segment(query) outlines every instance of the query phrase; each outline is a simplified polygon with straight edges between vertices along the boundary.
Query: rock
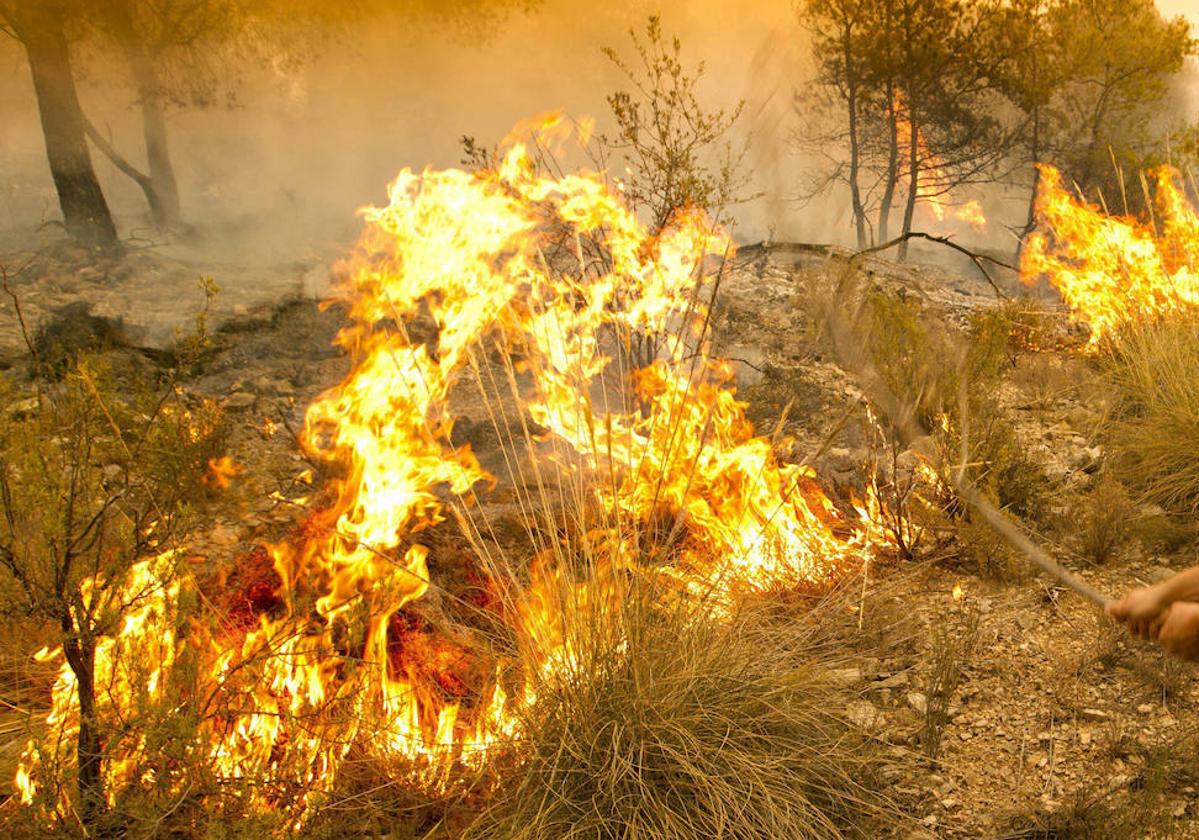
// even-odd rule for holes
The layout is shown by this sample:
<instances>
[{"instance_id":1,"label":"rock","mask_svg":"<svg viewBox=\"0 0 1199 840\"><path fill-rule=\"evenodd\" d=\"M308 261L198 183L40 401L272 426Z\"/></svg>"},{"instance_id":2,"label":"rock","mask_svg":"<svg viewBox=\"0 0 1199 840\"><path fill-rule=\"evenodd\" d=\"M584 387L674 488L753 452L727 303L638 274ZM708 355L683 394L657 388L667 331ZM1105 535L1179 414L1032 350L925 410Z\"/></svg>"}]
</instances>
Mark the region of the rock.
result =
<instances>
[{"instance_id":1,"label":"rock","mask_svg":"<svg viewBox=\"0 0 1199 840\"><path fill-rule=\"evenodd\" d=\"M838 669L830 669L827 674L830 683L836 687L845 688L851 687L858 684L862 681L863 677L861 670L857 668L842 668Z\"/></svg>"},{"instance_id":2,"label":"rock","mask_svg":"<svg viewBox=\"0 0 1199 840\"><path fill-rule=\"evenodd\" d=\"M243 391L234 393L223 400L221 404L224 409L237 411L249 408L255 404L258 398L255 394Z\"/></svg>"},{"instance_id":3,"label":"rock","mask_svg":"<svg viewBox=\"0 0 1199 840\"><path fill-rule=\"evenodd\" d=\"M871 688L876 690L883 689L893 689L905 687L909 684L909 677L907 672L899 672L875 683Z\"/></svg>"},{"instance_id":4,"label":"rock","mask_svg":"<svg viewBox=\"0 0 1199 840\"><path fill-rule=\"evenodd\" d=\"M1084 708L1078 713L1080 719L1093 722L1103 722L1110 719L1110 715L1102 710L1093 708Z\"/></svg>"},{"instance_id":5,"label":"rock","mask_svg":"<svg viewBox=\"0 0 1199 840\"><path fill-rule=\"evenodd\" d=\"M1175 570L1167 566L1161 565L1157 565L1152 567L1146 572L1145 577L1148 583L1152 584L1161 582L1175 576Z\"/></svg>"},{"instance_id":6,"label":"rock","mask_svg":"<svg viewBox=\"0 0 1199 840\"><path fill-rule=\"evenodd\" d=\"M1153 711L1153 706L1150 704L1141 704L1137 706L1137 712L1143 715L1147 715Z\"/></svg>"},{"instance_id":7,"label":"rock","mask_svg":"<svg viewBox=\"0 0 1199 840\"><path fill-rule=\"evenodd\" d=\"M886 722L885 715L871 703L867 701L855 701L848 704L846 708L846 720L868 733L874 733L882 729Z\"/></svg>"},{"instance_id":8,"label":"rock","mask_svg":"<svg viewBox=\"0 0 1199 840\"><path fill-rule=\"evenodd\" d=\"M29 398L15 401L10 403L7 408L10 415L17 417L29 414L36 410L38 406L38 401L37 397L31 397Z\"/></svg>"},{"instance_id":9,"label":"rock","mask_svg":"<svg viewBox=\"0 0 1199 840\"><path fill-rule=\"evenodd\" d=\"M926 714L928 707L928 699L926 695L920 692L913 691L907 694L907 702L910 708L921 714Z\"/></svg>"},{"instance_id":10,"label":"rock","mask_svg":"<svg viewBox=\"0 0 1199 840\"><path fill-rule=\"evenodd\" d=\"M218 546L224 547L228 547L236 544L239 540L238 534L230 528L222 524L217 524L209 534L209 539Z\"/></svg>"}]
</instances>

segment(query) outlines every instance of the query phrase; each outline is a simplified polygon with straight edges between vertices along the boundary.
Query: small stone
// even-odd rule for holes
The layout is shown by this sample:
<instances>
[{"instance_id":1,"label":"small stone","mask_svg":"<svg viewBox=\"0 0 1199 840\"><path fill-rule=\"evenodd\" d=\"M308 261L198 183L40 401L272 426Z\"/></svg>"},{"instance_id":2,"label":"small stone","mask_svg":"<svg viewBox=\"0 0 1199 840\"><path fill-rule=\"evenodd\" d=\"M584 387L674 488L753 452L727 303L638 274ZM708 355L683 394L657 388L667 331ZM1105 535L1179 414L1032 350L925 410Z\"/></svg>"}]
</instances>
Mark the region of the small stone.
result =
<instances>
[{"instance_id":1,"label":"small stone","mask_svg":"<svg viewBox=\"0 0 1199 840\"><path fill-rule=\"evenodd\" d=\"M828 676L829 682L835 686L843 688L851 687L861 682L863 678L861 670L857 668L842 668L828 670Z\"/></svg>"},{"instance_id":2,"label":"small stone","mask_svg":"<svg viewBox=\"0 0 1199 840\"><path fill-rule=\"evenodd\" d=\"M225 399L222 403L223 407L229 410L244 410L254 405L257 401L257 396L252 393L243 391L232 394Z\"/></svg>"},{"instance_id":3,"label":"small stone","mask_svg":"<svg viewBox=\"0 0 1199 840\"><path fill-rule=\"evenodd\" d=\"M920 692L907 692L907 702L910 708L921 714L926 714L928 707L928 699L926 695Z\"/></svg>"},{"instance_id":4,"label":"small stone","mask_svg":"<svg viewBox=\"0 0 1199 840\"><path fill-rule=\"evenodd\" d=\"M867 732L874 732L880 729L885 722L885 718L882 714L874 705L867 701L855 701L846 706L846 717L851 723Z\"/></svg>"},{"instance_id":5,"label":"small stone","mask_svg":"<svg viewBox=\"0 0 1199 840\"><path fill-rule=\"evenodd\" d=\"M1153 710L1153 706L1150 704L1142 704L1137 706L1137 712L1143 715L1151 713Z\"/></svg>"},{"instance_id":6,"label":"small stone","mask_svg":"<svg viewBox=\"0 0 1199 840\"><path fill-rule=\"evenodd\" d=\"M1110 719L1110 715L1102 710L1093 708L1084 708L1079 713L1079 718L1083 720L1094 722L1103 722Z\"/></svg>"},{"instance_id":7,"label":"small stone","mask_svg":"<svg viewBox=\"0 0 1199 840\"><path fill-rule=\"evenodd\" d=\"M875 683L873 688L878 689L891 689L905 687L909 684L909 678L907 672L899 672Z\"/></svg>"},{"instance_id":8,"label":"small stone","mask_svg":"<svg viewBox=\"0 0 1199 840\"><path fill-rule=\"evenodd\" d=\"M209 539L218 546L227 547L237 543L239 538L236 532L223 524L217 524L209 534Z\"/></svg>"},{"instance_id":9,"label":"small stone","mask_svg":"<svg viewBox=\"0 0 1199 840\"><path fill-rule=\"evenodd\" d=\"M38 399L35 397L14 401L8 405L8 412L14 416L19 416L31 413L38 408Z\"/></svg>"}]
</instances>

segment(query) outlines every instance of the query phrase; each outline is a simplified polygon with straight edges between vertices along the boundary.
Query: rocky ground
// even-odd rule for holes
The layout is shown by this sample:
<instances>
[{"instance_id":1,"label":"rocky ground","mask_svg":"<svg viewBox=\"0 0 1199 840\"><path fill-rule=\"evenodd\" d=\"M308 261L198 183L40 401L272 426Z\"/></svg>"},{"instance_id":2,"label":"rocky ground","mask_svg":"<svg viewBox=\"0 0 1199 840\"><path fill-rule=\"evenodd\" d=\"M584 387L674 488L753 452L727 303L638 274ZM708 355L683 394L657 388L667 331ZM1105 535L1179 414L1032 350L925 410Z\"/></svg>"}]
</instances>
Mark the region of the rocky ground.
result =
<instances>
[{"instance_id":1,"label":"rocky ground","mask_svg":"<svg viewBox=\"0 0 1199 840\"><path fill-rule=\"evenodd\" d=\"M915 836L956 838L1119 837L1158 836L1199 837L1199 713L1194 706L1196 671L1124 636L1082 599L1031 574L986 574L962 556L951 534L932 534L915 557L874 568L859 600L859 634L836 677L856 696L846 713L880 742L891 794L917 821ZM243 468L192 547L200 562L221 564L264 540L277 539L302 518L312 472L294 438L307 403L346 373L348 360L330 343L341 323L341 310L315 305L327 288L328 272L315 263L246 272L203 266L222 288L212 320L214 346L186 388L221 400L231 421L230 454ZM805 304L812 275L830 270L824 248L743 248L722 284L714 325L718 348L736 361L739 390L761 432L771 434L788 404L785 433L794 439L793 455L821 451L816 465L832 489L861 485L868 456L866 424L839 419L859 396L852 379L819 348ZM1091 491L1103 453L1094 434L1099 412L1080 386L1087 364L1068 351L1046 350L1019 357L1003 393L1024 441L1053 487L1041 539L1094 585L1111 594L1158 579L1193 562L1190 540L1128 539L1105 566L1084 565L1070 541L1078 500ZM34 262L10 282L33 329L70 301L88 301L94 315L123 320L122 341L156 349L194 318L196 268L147 253L108 267L70 269L69 262ZM995 304L995 291L981 276L957 270L905 269L876 257L863 265L874 280L897 295L914 295L943 317L946 329L959 329L974 311ZM9 300L0 303L0 344L14 376L20 375L20 332ZM485 457L498 443L481 435L472 441ZM929 756L930 720L939 734L940 750ZM1137 509L1134 517L1149 524L1161 512ZM459 419L468 436L480 417Z\"/></svg>"}]
</instances>

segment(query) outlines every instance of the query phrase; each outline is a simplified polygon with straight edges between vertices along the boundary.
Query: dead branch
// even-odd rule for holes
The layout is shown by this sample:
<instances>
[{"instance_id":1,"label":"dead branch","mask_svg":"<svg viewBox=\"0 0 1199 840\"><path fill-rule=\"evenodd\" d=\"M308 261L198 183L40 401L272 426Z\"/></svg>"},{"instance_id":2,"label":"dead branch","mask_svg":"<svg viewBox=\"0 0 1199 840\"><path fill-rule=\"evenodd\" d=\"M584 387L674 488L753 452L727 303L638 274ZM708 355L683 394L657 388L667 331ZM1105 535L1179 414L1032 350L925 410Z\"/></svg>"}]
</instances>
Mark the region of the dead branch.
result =
<instances>
[{"instance_id":1,"label":"dead branch","mask_svg":"<svg viewBox=\"0 0 1199 840\"><path fill-rule=\"evenodd\" d=\"M863 256L888 250L912 239L921 239L946 246L970 258L1000 299L1008 299L1008 295L1002 291L995 280L985 266L986 262L1014 271L1019 271L1016 267L987 255L974 252L954 242L951 237L934 235L918 231L910 231L890 241L856 252L850 259L851 262Z\"/></svg>"}]
</instances>

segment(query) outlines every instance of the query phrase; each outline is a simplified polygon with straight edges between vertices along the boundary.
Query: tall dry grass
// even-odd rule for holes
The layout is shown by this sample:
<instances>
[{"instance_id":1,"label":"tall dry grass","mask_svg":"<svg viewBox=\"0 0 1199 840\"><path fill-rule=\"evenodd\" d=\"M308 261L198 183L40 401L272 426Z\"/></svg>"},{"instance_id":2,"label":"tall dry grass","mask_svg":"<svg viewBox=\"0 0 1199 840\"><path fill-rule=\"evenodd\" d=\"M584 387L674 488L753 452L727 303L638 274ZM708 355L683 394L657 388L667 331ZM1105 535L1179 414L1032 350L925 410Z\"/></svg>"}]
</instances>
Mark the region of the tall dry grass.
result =
<instances>
[{"instance_id":1,"label":"tall dry grass","mask_svg":"<svg viewBox=\"0 0 1199 840\"><path fill-rule=\"evenodd\" d=\"M877 789L871 744L841 718L846 698L829 680L818 653L814 626L799 615L764 614L761 607L723 605L732 613L713 621L710 602L677 600L664 604L648 588L634 585L618 610L600 622L581 616L566 629L577 658L576 667L547 673L537 683L537 702L522 710L520 743L495 797L466 834L474 838L559 838L563 840L621 838L831 838L875 836L874 827L890 818L891 808Z\"/></svg>"},{"instance_id":2,"label":"tall dry grass","mask_svg":"<svg viewBox=\"0 0 1199 840\"><path fill-rule=\"evenodd\" d=\"M1109 346L1111 351L1101 361L1114 403L1104 430L1108 450L1118 477L1140 494L1141 499L1176 513L1194 514L1199 508L1199 330L1192 321L1179 319L1129 325Z\"/></svg>"}]
</instances>

